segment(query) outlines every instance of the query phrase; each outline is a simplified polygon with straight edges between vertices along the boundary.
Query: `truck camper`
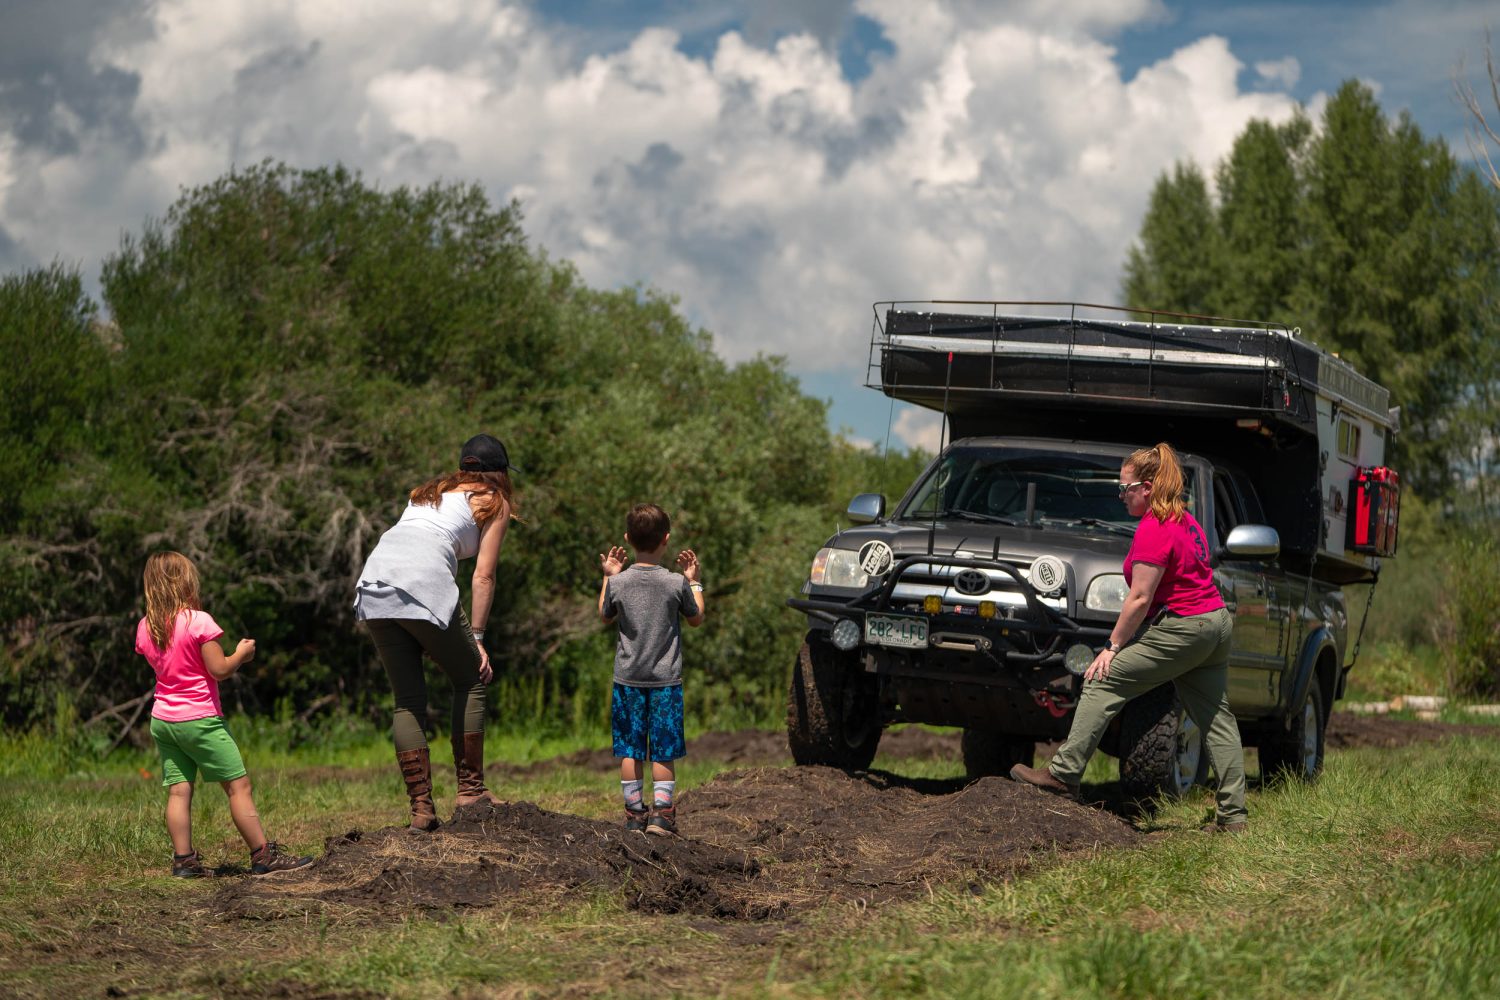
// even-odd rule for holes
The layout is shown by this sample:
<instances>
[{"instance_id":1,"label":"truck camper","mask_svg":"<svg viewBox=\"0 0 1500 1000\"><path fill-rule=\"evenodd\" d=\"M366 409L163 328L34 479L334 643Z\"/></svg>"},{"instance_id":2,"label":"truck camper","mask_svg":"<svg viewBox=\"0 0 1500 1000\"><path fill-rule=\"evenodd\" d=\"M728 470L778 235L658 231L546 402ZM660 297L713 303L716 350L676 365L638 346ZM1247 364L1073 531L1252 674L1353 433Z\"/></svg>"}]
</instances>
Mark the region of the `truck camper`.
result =
<instances>
[{"instance_id":1,"label":"truck camper","mask_svg":"<svg viewBox=\"0 0 1500 1000\"><path fill-rule=\"evenodd\" d=\"M943 414L946 445L894 506L875 493L854 497L847 514L855 526L830 538L815 556L801 595L788 603L808 616L808 631L794 669L788 707L788 740L796 761L858 768L869 765L884 726L901 721L962 726L965 767L972 776L1007 773L1012 763L1031 763L1036 743L1065 736L1081 689L1083 671L1106 641L1126 592L1120 566L1134 529L1117 497L1119 462L1136 448L1168 440L1182 455L1191 509L1210 535L1216 584L1235 617L1230 696L1246 742L1259 748L1263 774L1286 772L1310 779L1321 769L1327 717L1353 666L1363 616L1352 637L1343 586L1377 581L1381 559L1394 555L1398 538L1399 478L1383 461L1399 419L1383 389L1291 328L1067 303L887 302L876 304L869 359L872 388ZM1126 706L1103 746L1120 758L1122 782L1130 795L1179 794L1206 776L1200 736L1168 685Z\"/></svg>"}]
</instances>

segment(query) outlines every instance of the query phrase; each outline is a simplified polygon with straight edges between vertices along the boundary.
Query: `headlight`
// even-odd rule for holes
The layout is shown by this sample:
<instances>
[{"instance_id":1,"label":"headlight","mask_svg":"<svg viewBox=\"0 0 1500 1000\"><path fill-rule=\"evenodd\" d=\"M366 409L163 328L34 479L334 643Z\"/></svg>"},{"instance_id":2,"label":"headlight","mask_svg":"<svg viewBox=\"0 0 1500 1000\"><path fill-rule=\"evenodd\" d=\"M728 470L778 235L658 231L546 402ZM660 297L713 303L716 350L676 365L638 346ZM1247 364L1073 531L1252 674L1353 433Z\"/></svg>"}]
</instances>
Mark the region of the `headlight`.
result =
<instances>
[{"instance_id":1,"label":"headlight","mask_svg":"<svg viewBox=\"0 0 1500 1000\"><path fill-rule=\"evenodd\" d=\"M813 585L850 588L864 588L868 581L868 577L861 567L858 553L852 550L829 548L824 548L819 550L814 559L810 572L810 579Z\"/></svg>"},{"instance_id":2,"label":"headlight","mask_svg":"<svg viewBox=\"0 0 1500 1000\"><path fill-rule=\"evenodd\" d=\"M1122 574L1107 574L1094 577L1087 590L1084 602L1085 607L1091 610L1109 612L1119 612L1129 591Z\"/></svg>"}]
</instances>

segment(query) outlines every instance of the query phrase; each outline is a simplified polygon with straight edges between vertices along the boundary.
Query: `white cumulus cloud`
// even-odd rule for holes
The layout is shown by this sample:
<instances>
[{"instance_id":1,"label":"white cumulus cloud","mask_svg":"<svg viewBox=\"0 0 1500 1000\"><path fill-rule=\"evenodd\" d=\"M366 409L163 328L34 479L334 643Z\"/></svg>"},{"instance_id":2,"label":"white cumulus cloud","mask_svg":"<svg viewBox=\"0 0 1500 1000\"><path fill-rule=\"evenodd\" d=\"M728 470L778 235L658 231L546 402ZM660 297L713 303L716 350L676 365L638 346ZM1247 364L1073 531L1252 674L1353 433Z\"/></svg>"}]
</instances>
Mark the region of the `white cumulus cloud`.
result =
<instances>
[{"instance_id":1,"label":"white cumulus cloud","mask_svg":"<svg viewBox=\"0 0 1500 1000\"><path fill-rule=\"evenodd\" d=\"M1294 105L1282 92L1238 90L1240 64L1223 37L1206 36L1124 80L1108 37L1165 15L1157 1L995 4L958 0L857 0L856 10L879 25L890 45L860 80L847 78L836 55L812 34L791 34L761 46L730 30L701 54L687 54L674 31L648 26L609 51L580 51L578 39L515 2L330 4L289 0L161 0L149 9L152 30L99 38L90 58L140 81L130 112L142 140L125 156L108 130L86 131L73 149L24 147L0 132L0 231L37 262L61 256L93 269L125 231L162 212L181 189L270 156L301 167L344 162L384 186L474 179L499 199L522 197L532 238L599 286L646 283L676 294L728 360L782 353L798 371L855 370L866 361L869 302L885 298L1118 298L1118 272L1156 176L1182 158L1212 165L1253 116L1283 120ZM1291 86L1296 64L1258 65L1263 83ZM903 413L903 440L934 440L920 417Z\"/></svg>"}]
</instances>

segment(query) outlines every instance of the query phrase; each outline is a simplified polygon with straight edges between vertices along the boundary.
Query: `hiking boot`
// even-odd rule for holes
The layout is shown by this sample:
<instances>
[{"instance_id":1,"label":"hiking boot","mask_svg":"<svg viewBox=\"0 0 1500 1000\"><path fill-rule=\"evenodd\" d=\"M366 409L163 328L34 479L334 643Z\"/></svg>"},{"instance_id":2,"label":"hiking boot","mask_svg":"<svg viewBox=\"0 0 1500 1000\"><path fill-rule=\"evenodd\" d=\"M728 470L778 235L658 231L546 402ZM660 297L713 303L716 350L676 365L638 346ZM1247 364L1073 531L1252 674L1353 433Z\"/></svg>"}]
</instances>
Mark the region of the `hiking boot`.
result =
<instances>
[{"instance_id":1,"label":"hiking boot","mask_svg":"<svg viewBox=\"0 0 1500 1000\"><path fill-rule=\"evenodd\" d=\"M1017 764L1010 769L1009 776L1014 781L1027 784L1046 792L1077 801L1079 796L1078 788L1068 784L1055 777L1048 769L1033 768L1023 764Z\"/></svg>"},{"instance_id":2,"label":"hiking boot","mask_svg":"<svg viewBox=\"0 0 1500 1000\"><path fill-rule=\"evenodd\" d=\"M675 806L657 806L653 810L646 828L646 833L663 836L674 836L678 833L675 821Z\"/></svg>"},{"instance_id":3,"label":"hiking boot","mask_svg":"<svg viewBox=\"0 0 1500 1000\"><path fill-rule=\"evenodd\" d=\"M275 841L268 841L258 849L251 852L251 875L261 875L292 870L308 865L313 859L309 856L295 856L285 852Z\"/></svg>"},{"instance_id":4,"label":"hiking boot","mask_svg":"<svg viewBox=\"0 0 1500 1000\"><path fill-rule=\"evenodd\" d=\"M638 810L625 807L625 814L624 829L628 832L645 832L650 811L644 807Z\"/></svg>"},{"instance_id":5,"label":"hiking boot","mask_svg":"<svg viewBox=\"0 0 1500 1000\"><path fill-rule=\"evenodd\" d=\"M1247 831L1247 822L1242 820L1225 823L1209 823L1201 826L1201 832L1212 833L1242 834Z\"/></svg>"},{"instance_id":6,"label":"hiking boot","mask_svg":"<svg viewBox=\"0 0 1500 1000\"><path fill-rule=\"evenodd\" d=\"M194 850L186 855L178 855L174 853L171 869L171 876L181 878L198 878L211 876L211 871L203 864L200 855Z\"/></svg>"},{"instance_id":7,"label":"hiking boot","mask_svg":"<svg viewBox=\"0 0 1500 1000\"><path fill-rule=\"evenodd\" d=\"M423 748L397 752L397 759L410 801L410 828L419 831L433 831L439 824L431 794L430 750Z\"/></svg>"},{"instance_id":8,"label":"hiking boot","mask_svg":"<svg viewBox=\"0 0 1500 1000\"><path fill-rule=\"evenodd\" d=\"M483 731L452 736L457 783L456 808L483 801L496 806L504 804L487 790L483 780L485 735Z\"/></svg>"}]
</instances>

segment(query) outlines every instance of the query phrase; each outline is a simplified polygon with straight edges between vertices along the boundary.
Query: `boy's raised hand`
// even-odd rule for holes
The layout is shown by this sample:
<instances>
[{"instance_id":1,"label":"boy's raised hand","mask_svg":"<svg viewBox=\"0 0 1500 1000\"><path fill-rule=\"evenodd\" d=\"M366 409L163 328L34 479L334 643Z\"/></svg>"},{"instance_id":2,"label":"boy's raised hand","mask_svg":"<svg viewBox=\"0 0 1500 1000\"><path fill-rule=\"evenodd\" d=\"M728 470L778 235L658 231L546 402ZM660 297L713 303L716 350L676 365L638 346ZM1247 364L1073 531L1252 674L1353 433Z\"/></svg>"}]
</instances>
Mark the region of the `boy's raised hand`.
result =
<instances>
[{"instance_id":1,"label":"boy's raised hand","mask_svg":"<svg viewBox=\"0 0 1500 1000\"><path fill-rule=\"evenodd\" d=\"M700 582L700 568L697 556L692 549L684 549L677 555L677 564L682 570L684 577L691 582Z\"/></svg>"},{"instance_id":2,"label":"boy's raised hand","mask_svg":"<svg viewBox=\"0 0 1500 1000\"><path fill-rule=\"evenodd\" d=\"M605 577L610 577L619 573L624 569L627 558L627 553L623 546L616 545L610 548L607 555L600 554L601 569Z\"/></svg>"}]
</instances>

